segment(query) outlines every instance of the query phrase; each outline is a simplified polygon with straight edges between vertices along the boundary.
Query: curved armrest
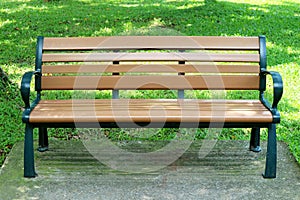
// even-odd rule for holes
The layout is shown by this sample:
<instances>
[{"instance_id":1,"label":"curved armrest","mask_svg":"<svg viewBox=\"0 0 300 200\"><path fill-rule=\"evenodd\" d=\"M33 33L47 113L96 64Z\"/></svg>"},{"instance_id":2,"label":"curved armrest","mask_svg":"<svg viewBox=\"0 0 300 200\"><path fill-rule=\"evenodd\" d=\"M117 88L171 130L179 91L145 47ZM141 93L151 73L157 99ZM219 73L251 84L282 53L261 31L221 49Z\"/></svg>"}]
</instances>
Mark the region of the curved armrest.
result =
<instances>
[{"instance_id":1,"label":"curved armrest","mask_svg":"<svg viewBox=\"0 0 300 200\"><path fill-rule=\"evenodd\" d=\"M282 96L283 92L283 83L281 75L277 72L273 71L264 71L266 72L262 72L267 75L271 75L273 82L273 98L272 109L277 109L277 106Z\"/></svg>"},{"instance_id":2,"label":"curved armrest","mask_svg":"<svg viewBox=\"0 0 300 200\"><path fill-rule=\"evenodd\" d=\"M21 95L23 100L25 104L25 109L31 108L30 107L30 85L32 78L32 77L34 73L33 71L29 71L31 72L27 72L23 75L21 83Z\"/></svg>"},{"instance_id":3,"label":"curved armrest","mask_svg":"<svg viewBox=\"0 0 300 200\"><path fill-rule=\"evenodd\" d=\"M270 107L268 102L262 95L261 99L266 106L271 110L274 116L274 120L276 121L278 120L279 122L280 117L279 113L277 110L277 106L283 94L283 83L281 75L277 72L273 71L265 71L261 73L263 74L261 75L271 75L273 82L273 102L271 107Z\"/></svg>"},{"instance_id":4,"label":"curved armrest","mask_svg":"<svg viewBox=\"0 0 300 200\"><path fill-rule=\"evenodd\" d=\"M23 75L21 83L21 95L23 100L25 104L25 109L29 109L30 107L30 85L32 80L32 76L34 75L38 75L41 73L37 72L31 71L29 72L27 72Z\"/></svg>"}]
</instances>

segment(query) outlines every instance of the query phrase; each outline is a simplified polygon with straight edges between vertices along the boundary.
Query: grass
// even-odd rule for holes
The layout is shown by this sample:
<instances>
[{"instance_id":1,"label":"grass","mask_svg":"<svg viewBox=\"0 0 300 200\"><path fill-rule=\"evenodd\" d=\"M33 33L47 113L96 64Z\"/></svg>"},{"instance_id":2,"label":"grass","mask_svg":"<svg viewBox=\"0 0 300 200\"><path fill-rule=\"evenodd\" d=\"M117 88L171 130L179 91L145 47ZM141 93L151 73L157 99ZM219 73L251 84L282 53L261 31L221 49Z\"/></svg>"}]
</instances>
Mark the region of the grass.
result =
<instances>
[{"instance_id":1,"label":"grass","mask_svg":"<svg viewBox=\"0 0 300 200\"><path fill-rule=\"evenodd\" d=\"M262 1L256 0L228 1L164 0L146 0L142 1L132 0L54 0L47 2L40 0L0 0L0 66L8 75L13 84L9 86L1 85L0 98L1 105L0 120L0 164L15 142L23 139L24 126L21 121L22 103L18 88L22 74L26 71L33 69L34 63L36 37L40 35L47 36L60 36L64 37L77 36L129 35L139 34L148 35L202 35L249 36L266 35L268 55L268 69L279 71L282 75L284 83L284 95L279 106L283 120L278 126L278 139L286 142L296 159L300 163L300 130L299 125L300 117L299 113L300 107L300 87L298 82L300 69L300 32L299 19L300 15L299 2L295 0L270 0ZM219 139L249 139L249 129L231 129L222 131ZM71 129L63 130L51 130L52 134L63 139L69 139L77 132ZM160 131L151 138L156 139L169 137L167 131ZM121 139L133 137L131 133L125 138L124 132L115 131L117 138ZM207 130L199 130L196 138L203 138Z\"/></svg>"}]
</instances>

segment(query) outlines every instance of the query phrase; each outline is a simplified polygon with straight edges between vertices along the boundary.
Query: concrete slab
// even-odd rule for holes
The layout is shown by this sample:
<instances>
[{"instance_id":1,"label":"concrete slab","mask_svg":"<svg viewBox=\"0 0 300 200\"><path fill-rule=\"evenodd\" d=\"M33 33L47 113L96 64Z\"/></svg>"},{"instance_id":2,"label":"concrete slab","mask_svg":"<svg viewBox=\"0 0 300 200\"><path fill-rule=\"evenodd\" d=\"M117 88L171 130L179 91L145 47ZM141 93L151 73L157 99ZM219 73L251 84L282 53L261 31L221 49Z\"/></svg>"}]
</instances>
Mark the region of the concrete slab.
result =
<instances>
[{"instance_id":1,"label":"concrete slab","mask_svg":"<svg viewBox=\"0 0 300 200\"><path fill-rule=\"evenodd\" d=\"M206 157L199 159L199 150L202 142L194 142L180 158L171 164L154 172L140 173L132 173L119 171L102 164L89 153L81 141L59 141L51 140L51 150L43 153L35 152L36 160L36 169L39 176L33 179L23 179L23 146L21 142L15 145L1 170L0 179L0 200L23 199L106 199L141 199L145 200L156 199L290 199L300 199L300 168L283 143L278 142L278 177L274 179L263 179L260 173L264 172L266 144L262 143L262 153L255 153L248 151L248 141L218 141ZM139 142L117 144L130 152L140 152L147 151L157 145L163 145L158 144ZM109 152L102 152L110 156Z\"/></svg>"}]
</instances>

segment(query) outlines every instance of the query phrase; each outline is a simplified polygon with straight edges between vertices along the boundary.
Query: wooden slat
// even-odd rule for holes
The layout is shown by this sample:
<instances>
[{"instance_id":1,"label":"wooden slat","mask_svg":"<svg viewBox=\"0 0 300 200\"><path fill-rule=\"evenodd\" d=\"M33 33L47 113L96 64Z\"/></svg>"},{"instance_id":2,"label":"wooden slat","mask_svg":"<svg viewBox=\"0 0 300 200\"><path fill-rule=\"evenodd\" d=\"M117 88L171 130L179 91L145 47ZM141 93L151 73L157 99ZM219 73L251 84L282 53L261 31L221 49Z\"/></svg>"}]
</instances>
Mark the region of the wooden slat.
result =
<instances>
[{"instance_id":1,"label":"wooden slat","mask_svg":"<svg viewBox=\"0 0 300 200\"><path fill-rule=\"evenodd\" d=\"M259 101L237 100L215 102L214 100L140 100L128 100L116 99L114 100L94 100L92 104L90 100L84 101L65 100L61 101L57 100L51 101L41 101L30 114L30 122L35 123L54 123L93 122L196 122L237 122L241 123L254 122L272 122L272 113L264 107Z\"/></svg>"},{"instance_id":2,"label":"wooden slat","mask_svg":"<svg viewBox=\"0 0 300 200\"><path fill-rule=\"evenodd\" d=\"M151 89L149 90L156 89L241 89L250 90L259 89L259 75L226 75L222 76L214 75L192 76L160 75L154 75L152 76L100 76L102 77L94 76L42 76L42 89L45 90L59 89L59 90L82 89L89 89L91 90L98 89Z\"/></svg>"},{"instance_id":3,"label":"wooden slat","mask_svg":"<svg viewBox=\"0 0 300 200\"><path fill-rule=\"evenodd\" d=\"M210 64L196 65L189 64L181 65L175 65L168 64L164 65L160 64L135 64L113 65L98 65L94 64L90 65L86 64L84 65L56 65L42 66L42 73L106 73L117 73L115 72L121 73L128 72L133 73L137 72L156 73L177 73L181 72L186 73L259 73L259 65L214 65Z\"/></svg>"},{"instance_id":4,"label":"wooden slat","mask_svg":"<svg viewBox=\"0 0 300 200\"><path fill-rule=\"evenodd\" d=\"M62 104L68 104L72 103L78 105L89 105L91 104L96 105L111 104L115 102L121 103L122 105L127 102L135 103L139 103L141 100L143 103L143 105L167 104L170 102L185 103L202 101L201 102L202 105L208 104L209 105L213 104L214 105L222 105L226 104L226 106L234 105L238 106L239 105L241 106L246 104L247 105L262 105L263 108L265 108L259 100L234 100L230 99L226 100L222 99L213 99L215 100L207 99L196 100L194 99L141 99L89 99L66 99L62 100L40 100L38 105L43 104L56 104L56 106L65 106Z\"/></svg>"},{"instance_id":5,"label":"wooden slat","mask_svg":"<svg viewBox=\"0 0 300 200\"><path fill-rule=\"evenodd\" d=\"M115 107L120 111L133 110L145 109L149 109L149 107L153 107L153 109L159 109L159 106L166 107L170 110L187 109L191 109L198 108L199 104L198 100L194 100L180 101L176 103L172 100L157 100L157 99L149 101L148 99L143 100L139 99L135 100L127 99L122 99L119 101L111 101L106 99L104 100L100 100L94 99L96 100L48 100L44 101L44 100L37 105L37 109L43 108L43 111L58 111L56 110L65 111L82 111L90 109L94 109L98 110L100 109L105 110L109 110ZM229 109L233 111L245 110L266 110L266 108L260 104L254 101L244 100L240 100L243 102L236 103L233 101L241 101L239 100L232 100L231 104L225 101L221 102L212 102L212 100L204 102L203 103L201 99L201 110L210 110L217 109L220 111L224 111ZM47 106L47 104L53 104L54 106ZM246 106L243 104L248 104ZM251 104L251 107L248 105ZM56 104L54 105L54 101ZM257 104L254 106L252 105Z\"/></svg>"},{"instance_id":6,"label":"wooden slat","mask_svg":"<svg viewBox=\"0 0 300 200\"><path fill-rule=\"evenodd\" d=\"M197 53L63 53L59 54L57 53L55 54L43 54L42 59L43 62L99 62L122 61L177 61L198 62L259 62L260 58L258 54L219 54Z\"/></svg>"},{"instance_id":7,"label":"wooden slat","mask_svg":"<svg viewBox=\"0 0 300 200\"><path fill-rule=\"evenodd\" d=\"M184 36L116 36L112 37L90 37L80 38L76 37L70 38L44 38L44 50L87 50L104 49L115 50L138 49L206 49L217 49L240 50L259 50L259 41L258 37L228 37L206 36L190 36L192 37Z\"/></svg>"}]
</instances>

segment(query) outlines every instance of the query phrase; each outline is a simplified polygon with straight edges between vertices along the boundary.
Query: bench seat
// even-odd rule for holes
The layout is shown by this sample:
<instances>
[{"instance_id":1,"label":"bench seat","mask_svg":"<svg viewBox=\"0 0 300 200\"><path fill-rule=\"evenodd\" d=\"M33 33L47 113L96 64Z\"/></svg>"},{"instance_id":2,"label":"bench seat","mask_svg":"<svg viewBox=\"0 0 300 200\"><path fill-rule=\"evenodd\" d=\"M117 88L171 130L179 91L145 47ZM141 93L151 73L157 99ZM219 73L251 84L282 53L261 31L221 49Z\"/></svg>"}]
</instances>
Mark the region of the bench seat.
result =
<instances>
[{"instance_id":1,"label":"bench seat","mask_svg":"<svg viewBox=\"0 0 300 200\"><path fill-rule=\"evenodd\" d=\"M41 100L37 106L33 110L30 115L30 123L48 123L103 122L133 122L137 123L166 122L177 122L175 123L186 122L198 123L207 122L223 122L228 123L232 122L237 123L271 123L273 119L272 114L259 100L212 100L164 99L98 99L94 100Z\"/></svg>"}]
</instances>

